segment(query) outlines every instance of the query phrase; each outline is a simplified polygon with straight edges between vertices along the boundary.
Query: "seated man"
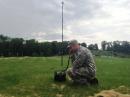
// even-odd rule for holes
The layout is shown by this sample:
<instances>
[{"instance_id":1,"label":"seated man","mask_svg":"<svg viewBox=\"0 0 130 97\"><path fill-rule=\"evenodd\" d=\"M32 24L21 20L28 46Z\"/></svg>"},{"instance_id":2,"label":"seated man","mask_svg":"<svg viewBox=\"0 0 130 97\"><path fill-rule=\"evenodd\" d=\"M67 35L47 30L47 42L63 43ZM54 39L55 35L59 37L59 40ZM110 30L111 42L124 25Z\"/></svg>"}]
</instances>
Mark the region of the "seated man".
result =
<instances>
[{"instance_id":1,"label":"seated man","mask_svg":"<svg viewBox=\"0 0 130 97\"><path fill-rule=\"evenodd\" d=\"M91 51L86 48L82 46L80 46L76 40L71 40L73 41L70 41L68 46L69 50L70 57L72 62L72 68L69 68L67 71L67 75L71 78L73 82L77 84L77 83L80 84L86 84L91 83L90 81L94 79L95 79L96 68L94 60Z\"/></svg>"}]
</instances>

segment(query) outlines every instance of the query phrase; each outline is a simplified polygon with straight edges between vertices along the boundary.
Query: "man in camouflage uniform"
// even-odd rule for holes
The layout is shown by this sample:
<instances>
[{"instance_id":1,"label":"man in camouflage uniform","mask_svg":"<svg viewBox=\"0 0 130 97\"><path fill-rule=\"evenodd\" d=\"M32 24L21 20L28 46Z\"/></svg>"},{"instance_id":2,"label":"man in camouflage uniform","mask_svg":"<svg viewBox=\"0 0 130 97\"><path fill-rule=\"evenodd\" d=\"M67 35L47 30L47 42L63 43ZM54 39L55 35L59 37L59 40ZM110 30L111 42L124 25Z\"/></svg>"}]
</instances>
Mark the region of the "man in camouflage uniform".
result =
<instances>
[{"instance_id":1,"label":"man in camouflage uniform","mask_svg":"<svg viewBox=\"0 0 130 97\"><path fill-rule=\"evenodd\" d=\"M71 78L74 83L84 84L88 84L88 80L90 80L94 78L95 78L96 68L94 60L91 51L86 48L82 46L80 46L76 40L71 40L73 41L70 41L68 46L69 50L70 57L72 62L72 68L69 68L67 71L68 76Z\"/></svg>"}]
</instances>

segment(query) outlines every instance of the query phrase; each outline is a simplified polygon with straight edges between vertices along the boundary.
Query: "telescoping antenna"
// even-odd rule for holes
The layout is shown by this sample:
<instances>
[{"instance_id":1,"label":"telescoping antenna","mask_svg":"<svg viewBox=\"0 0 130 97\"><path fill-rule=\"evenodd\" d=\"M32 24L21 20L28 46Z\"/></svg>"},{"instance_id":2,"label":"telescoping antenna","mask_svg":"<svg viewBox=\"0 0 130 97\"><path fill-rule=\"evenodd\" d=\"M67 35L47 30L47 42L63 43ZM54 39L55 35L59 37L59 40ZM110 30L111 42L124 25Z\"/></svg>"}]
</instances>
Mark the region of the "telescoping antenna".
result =
<instances>
[{"instance_id":1,"label":"telescoping antenna","mask_svg":"<svg viewBox=\"0 0 130 97\"><path fill-rule=\"evenodd\" d=\"M64 32L63 26L65 25L63 25L64 19L63 14L64 2L63 1L61 2L62 6L62 41L61 45L62 43L61 48L61 66L63 66L63 42L64 36L63 38L64 34L63 32Z\"/></svg>"}]
</instances>

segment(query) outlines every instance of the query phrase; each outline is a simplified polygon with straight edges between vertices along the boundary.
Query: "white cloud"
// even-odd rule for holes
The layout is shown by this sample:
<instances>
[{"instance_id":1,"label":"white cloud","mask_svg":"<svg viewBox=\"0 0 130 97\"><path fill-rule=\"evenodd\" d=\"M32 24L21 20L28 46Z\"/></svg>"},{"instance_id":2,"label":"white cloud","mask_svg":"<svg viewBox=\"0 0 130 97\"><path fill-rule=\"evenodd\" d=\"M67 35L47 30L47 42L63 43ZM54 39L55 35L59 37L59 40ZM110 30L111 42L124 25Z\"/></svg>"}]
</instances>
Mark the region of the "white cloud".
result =
<instances>
[{"instance_id":1,"label":"white cloud","mask_svg":"<svg viewBox=\"0 0 130 97\"><path fill-rule=\"evenodd\" d=\"M100 3L102 6L101 10L96 14L94 18L84 19L80 19L72 23L69 27L72 27L68 29L72 31L68 31L71 32L73 32L74 36L81 41L85 40L84 41L92 43L96 42L100 43L103 40L111 41L118 40L126 40L130 41L130 35L129 37L130 31L130 10L129 12L130 4L129 6L128 2L126 3L127 0L124 2L123 0L104 0L101 2L100 0ZM73 39L73 34L72 37Z\"/></svg>"}]
</instances>

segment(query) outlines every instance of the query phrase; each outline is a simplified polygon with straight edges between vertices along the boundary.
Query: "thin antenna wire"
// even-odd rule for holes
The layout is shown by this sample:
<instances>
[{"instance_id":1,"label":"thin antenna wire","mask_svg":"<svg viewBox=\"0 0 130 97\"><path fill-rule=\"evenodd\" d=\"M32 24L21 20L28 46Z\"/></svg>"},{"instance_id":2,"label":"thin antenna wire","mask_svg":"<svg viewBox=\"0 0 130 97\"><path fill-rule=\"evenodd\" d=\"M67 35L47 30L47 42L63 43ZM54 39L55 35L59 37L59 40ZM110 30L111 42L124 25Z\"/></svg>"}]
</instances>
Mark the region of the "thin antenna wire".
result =
<instances>
[{"instance_id":1,"label":"thin antenna wire","mask_svg":"<svg viewBox=\"0 0 130 97\"><path fill-rule=\"evenodd\" d=\"M62 43L61 50L62 48L61 53L61 66L63 66L63 42L64 36L63 38L64 34L63 31L64 33L63 28L64 24L63 26L64 19L63 14L64 2L63 1L61 2L62 6L62 41L61 45Z\"/></svg>"}]
</instances>

